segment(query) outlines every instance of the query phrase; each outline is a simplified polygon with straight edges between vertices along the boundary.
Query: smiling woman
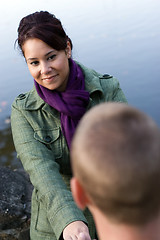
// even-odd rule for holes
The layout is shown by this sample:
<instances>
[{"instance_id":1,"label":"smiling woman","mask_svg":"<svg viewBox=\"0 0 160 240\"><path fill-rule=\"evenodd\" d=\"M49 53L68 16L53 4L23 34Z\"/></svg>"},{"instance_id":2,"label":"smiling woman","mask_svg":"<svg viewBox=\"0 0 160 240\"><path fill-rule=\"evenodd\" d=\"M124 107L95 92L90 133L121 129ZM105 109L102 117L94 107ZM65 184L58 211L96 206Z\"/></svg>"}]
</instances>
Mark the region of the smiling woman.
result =
<instances>
[{"instance_id":1,"label":"smiling woman","mask_svg":"<svg viewBox=\"0 0 160 240\"><path fill-rule=\"evenodd\" d=\"M69 74L69 63L68 59L70 58L71 54L71 46L69 40L67 43L67 47L63 50L58 51L54 49L49 46L44 42L36 38L32 39L28 39L23 45L23 52L30 72L33 77L37 83L47 88L48 89L53 90L64 91L66 87Z\"/></svg>"},{"instance_id":2,"label":"smiling woman","mask_svg":"<svg viewBox=\"0 0 160 240\"><path fill-rule=\"evenodd\" d=\"M60 21L53 15L47 12L40 11L29 15L21 20L18 30L18 44L24 56L31 74L34 79L34 86L32 90L27 93L19 95L15 100L12 106L11 124L12 128L13 138L16 150L25 170L29 173L31 181L34 187L32 199L32 206L30 236L31 240L50 240L65 239L90 240L96 238L96 231L93 219L88 209L81 211L76 205L73 199L70 189L70 181L72 174L70 163L70 147L75 130L81 118L85 112L97 104L107 101L126 102L126 99L116 78L107 75L100 74L76 61L72 60L72 43L69 37L65 33Z\"/></svg>"}]
</instances>

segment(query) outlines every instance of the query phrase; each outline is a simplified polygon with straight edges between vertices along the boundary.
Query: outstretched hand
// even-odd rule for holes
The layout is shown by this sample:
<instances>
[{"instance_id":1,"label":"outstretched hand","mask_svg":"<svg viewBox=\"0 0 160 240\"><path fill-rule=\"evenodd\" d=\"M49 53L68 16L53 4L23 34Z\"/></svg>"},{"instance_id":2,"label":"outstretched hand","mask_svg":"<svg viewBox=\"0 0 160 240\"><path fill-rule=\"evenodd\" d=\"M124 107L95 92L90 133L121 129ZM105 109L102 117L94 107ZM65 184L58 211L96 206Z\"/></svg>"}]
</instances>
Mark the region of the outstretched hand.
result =
<instances>
[{"instance_id":1,"label":"outstretched hand","mask_svg":"<svg viewBox=\"0 0 160 240\"><path fill-rule=\"evenodd\" d=\"M66 240L91 240L91 236L90 238L88 227L81 221L77 221L70 223L63 231L63 239Z\"/></svg>"}]
</instances>

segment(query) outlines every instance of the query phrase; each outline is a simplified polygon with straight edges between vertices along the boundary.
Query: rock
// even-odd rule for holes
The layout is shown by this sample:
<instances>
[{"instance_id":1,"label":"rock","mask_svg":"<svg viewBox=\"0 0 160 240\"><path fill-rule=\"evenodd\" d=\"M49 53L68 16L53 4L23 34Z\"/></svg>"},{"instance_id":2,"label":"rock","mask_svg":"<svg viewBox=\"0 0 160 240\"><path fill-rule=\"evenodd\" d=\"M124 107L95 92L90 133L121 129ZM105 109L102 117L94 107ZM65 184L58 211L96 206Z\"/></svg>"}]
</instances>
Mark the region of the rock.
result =
<instances>
[{"instance_id":1,"label":"rock","mask_svg":"<svg viewBox=\"0 0 160 240\"><path fill-rule=\"evenodd\" d=\"M31 184L27 175L23 170L18 170L14 171L9 168L5 167L0 167L0 223L0 240L3 239L19 239L20 234L22 235L23 231L28 231L26 230L27 228L28 230L31 211L31 196L33 188L32 184ZM25 239L23 236L23 240Z\"/></svg>"}]
</instances>

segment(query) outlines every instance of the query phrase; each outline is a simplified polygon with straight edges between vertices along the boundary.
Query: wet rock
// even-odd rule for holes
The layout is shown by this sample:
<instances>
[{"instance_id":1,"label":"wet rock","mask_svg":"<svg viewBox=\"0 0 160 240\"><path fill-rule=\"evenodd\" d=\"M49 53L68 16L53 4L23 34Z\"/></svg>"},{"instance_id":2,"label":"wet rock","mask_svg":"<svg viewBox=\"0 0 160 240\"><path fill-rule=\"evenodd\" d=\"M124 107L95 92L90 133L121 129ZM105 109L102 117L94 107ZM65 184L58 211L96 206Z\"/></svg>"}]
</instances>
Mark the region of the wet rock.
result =
<instances>
[{"instance_id":1,"label":"wet rock","mask_svg":"<svg viewBox=\"0 0 160 240\"><path fill-rule=\"evenodd\" d=\"M27 228L28 230L31 210L31 195L33 188L31 183L30 182L28 177L23 170L18 170L14 171L9 168L4 167L0 167L0 240L3 239L19 239L18 237L23 231L25 232Z\"/></svg>"}]
</instances>

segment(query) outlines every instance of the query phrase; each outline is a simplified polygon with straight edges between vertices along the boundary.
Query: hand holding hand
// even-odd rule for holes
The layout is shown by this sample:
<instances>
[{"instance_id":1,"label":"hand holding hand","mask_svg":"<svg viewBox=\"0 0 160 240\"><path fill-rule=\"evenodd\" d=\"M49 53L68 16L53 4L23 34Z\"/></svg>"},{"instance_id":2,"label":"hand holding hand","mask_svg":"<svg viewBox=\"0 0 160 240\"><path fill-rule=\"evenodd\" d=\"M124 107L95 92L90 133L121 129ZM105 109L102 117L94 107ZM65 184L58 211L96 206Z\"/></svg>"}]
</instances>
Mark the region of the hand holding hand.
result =
<instances>
[{"instance_id":1,"label":"hand holding hand","mask_svg":"<svg viewBox=\"0 0 160 240\"><path fill-rule=\"evenodd\" d=\"M70 223L63 231L63 236L64 240L91 240L89 233L88 227L81 221L77 221Z\"/></svg>"}]
</instances>

